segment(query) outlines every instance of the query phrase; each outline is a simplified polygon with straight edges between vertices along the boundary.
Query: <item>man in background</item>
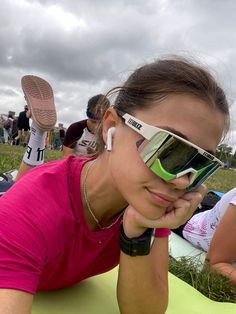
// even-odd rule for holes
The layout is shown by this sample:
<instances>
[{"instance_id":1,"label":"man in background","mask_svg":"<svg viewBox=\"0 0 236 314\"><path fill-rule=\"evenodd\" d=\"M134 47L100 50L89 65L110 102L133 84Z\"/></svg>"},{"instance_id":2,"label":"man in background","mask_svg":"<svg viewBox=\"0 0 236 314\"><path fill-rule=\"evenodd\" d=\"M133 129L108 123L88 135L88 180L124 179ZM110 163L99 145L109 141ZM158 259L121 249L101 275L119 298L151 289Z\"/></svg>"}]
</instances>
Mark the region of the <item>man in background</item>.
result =
<instances>
[{"instance_id":1,"label":"man in background","mask_svg":"<svg viewBox=\"0 0 236 314\"><path fill-rule=\"evenodd\" d=\"M29 124L29 120L28 105L25 105L24 107L24 111L20 112L17 122L18 132L18 134L15 139L16 145L19 145L20 141L21 139L25 147L28 143L29 137L29 132L30 128Z\"/></svg>"}]
</instances>

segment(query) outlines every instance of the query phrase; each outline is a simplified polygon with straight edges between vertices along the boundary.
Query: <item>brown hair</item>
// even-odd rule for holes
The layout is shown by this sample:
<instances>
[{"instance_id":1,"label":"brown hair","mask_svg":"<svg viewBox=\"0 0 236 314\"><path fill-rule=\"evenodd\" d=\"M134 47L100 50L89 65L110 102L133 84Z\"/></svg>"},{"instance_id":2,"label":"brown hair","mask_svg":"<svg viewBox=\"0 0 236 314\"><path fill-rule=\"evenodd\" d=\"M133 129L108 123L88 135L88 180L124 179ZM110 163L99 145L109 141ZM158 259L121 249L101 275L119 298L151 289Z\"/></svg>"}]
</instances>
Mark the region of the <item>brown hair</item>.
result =
<instances>
[{"instance_id":1,"label":"brown hair","mask_svg":"<svg viewBox=\"0 0 236 314\"><path fill-rule=\"evenodd\" d=\"M110 104L110 102L108 98L104 95L102 94L98 94L89 99L86 112L88 118L92 119L93 120L101 120L105 111L109 108Z\"/></svg>"},{"instance_id":2,"label":"brown hair","mask_svg":"<svg viewBox=\"0 0 236 314\"><path fill-rule=\"evenodd\" d=\"M215 110L219 110L225 117L225 131L227 131L229 127L229 108L225 93L210 73L205 69L197 64L183 58L176 57L171 59L161 59L141 67L132 73L125 83L123 87L117 87L111 90L107 95L108 96L118 92L113 108L133 115L136 111L148 109L151 106L153 106L153 102L157 102L172 94L191 94L207 102ZM102 126L99 131L99 153L103 152L104 146L102 139Z\"/></svg>"}]
</instances>

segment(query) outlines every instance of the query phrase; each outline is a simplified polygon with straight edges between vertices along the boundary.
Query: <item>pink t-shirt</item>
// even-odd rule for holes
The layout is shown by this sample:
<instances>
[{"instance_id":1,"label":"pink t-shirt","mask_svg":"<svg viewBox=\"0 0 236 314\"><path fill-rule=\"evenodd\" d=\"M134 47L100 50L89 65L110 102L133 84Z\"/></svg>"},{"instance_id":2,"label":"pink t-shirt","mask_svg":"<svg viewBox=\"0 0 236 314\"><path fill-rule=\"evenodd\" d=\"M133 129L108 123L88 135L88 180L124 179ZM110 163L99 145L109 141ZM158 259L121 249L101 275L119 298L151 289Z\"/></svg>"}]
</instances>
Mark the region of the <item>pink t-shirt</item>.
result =
<instances>
[{"instance_id":1,"label":"pink t-shirt","mask_svg":"<svg viewBox=\"0 0 236 314\"><path fill-rule=\"evenodd\" d=\"M80 176L82 167L88 159L75 157L70 157L65 160L51 162L35 168L30 171L14 184L12 188L0 198L0 288L9 288L26 291L33 294L38 290L50 290L69 286L91 276L108 271L118 264L120 252L119 245L119 235L120 221L109 229L93 232L88 229L83 213L80 191Z\"/></svg>"}]
</instances>

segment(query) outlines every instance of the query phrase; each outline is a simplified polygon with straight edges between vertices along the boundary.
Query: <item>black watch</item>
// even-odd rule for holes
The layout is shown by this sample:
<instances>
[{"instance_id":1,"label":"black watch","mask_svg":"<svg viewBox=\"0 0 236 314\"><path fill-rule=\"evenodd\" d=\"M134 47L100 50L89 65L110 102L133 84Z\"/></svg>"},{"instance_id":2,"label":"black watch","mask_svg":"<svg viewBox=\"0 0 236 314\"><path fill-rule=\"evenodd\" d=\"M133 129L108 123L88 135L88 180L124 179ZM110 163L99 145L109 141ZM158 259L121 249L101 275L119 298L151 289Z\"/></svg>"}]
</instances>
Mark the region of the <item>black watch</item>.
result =
<instances>
[{"instance_id":1,"label":"black watch","mask_svg":"<svg viewBox=\"0 0 236 314\"><path fill-rule=\"evenodd\" d=\"M120 247L121 251L130 256L142 256L147 255L150 253L152 234L153 234L153 230L152 228L148 228L141 236L133 238L128 238L125 234L123 224L121 225L120 234Z\"/></svg>"}]
</instances>

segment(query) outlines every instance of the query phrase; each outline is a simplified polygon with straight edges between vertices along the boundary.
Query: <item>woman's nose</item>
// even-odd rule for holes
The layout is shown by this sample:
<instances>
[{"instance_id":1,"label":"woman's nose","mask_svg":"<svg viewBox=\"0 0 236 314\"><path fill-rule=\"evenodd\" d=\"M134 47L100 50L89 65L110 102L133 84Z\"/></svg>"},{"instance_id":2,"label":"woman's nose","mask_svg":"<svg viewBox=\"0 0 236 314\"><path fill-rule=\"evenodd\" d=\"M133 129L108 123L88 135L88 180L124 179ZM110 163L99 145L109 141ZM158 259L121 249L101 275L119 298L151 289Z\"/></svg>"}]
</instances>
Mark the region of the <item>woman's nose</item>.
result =
<instances>
[{"instance_id":1,"label":"woman's nose","mask_svg":"<svg viewBox=\"0 0 236 314\"><path fill-rule=\"evenodd\" d=\"M179 177L172 180L168 181L168 183L174 186L175 186L176 189L178 189L182 190L187 188L190 184L190 179L188 174L186 174L184 175Z\"/></svg>"}]
</instances>

